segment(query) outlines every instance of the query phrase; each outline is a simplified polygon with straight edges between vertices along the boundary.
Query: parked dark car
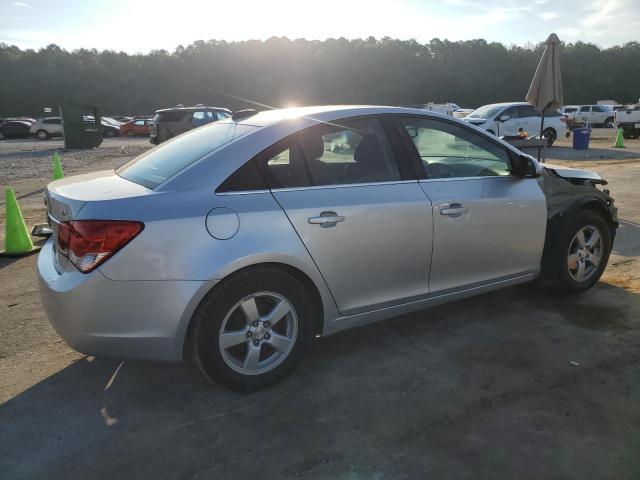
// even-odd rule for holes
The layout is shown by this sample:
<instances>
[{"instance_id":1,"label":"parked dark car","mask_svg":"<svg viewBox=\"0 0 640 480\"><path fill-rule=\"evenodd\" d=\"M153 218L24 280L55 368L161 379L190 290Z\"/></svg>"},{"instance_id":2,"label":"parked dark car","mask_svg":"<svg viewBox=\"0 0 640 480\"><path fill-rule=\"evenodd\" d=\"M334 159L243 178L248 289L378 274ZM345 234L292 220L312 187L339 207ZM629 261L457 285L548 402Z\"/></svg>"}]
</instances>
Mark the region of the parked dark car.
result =
<instances>
[{"instance_id":1,"label":"parked dark car","mask_svg":"<svg viewBox=\"0 0 640 480\"><path fill-rule=\"evenodd\" d=\"M0 140L6 139L19 138L26 138L30 136L30 123L23 121L7 121L0 124Z\"/></svg>"},{"instance_id":2,"label":"parked dark car","mask_svg":"<svg viewBox=\"0 0 640 480\"><path fill-rule=\"evenodd\" d=\"M190 107L184 107L180 106L156 111L150 126L150 142L153 144L158 144L173 137L192 129L209 123L231 117L232 113L229 109L197 105Z\"/></svg>"}]
</instances>

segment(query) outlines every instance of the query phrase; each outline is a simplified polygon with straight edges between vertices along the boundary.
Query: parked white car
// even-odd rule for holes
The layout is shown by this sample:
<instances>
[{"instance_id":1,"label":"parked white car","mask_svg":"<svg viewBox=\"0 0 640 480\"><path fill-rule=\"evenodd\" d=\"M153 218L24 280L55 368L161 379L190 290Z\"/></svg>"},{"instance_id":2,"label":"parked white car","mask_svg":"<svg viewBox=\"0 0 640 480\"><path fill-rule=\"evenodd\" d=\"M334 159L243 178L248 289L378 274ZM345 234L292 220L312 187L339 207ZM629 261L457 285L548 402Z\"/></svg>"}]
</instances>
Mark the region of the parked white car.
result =
<instances>
[{"instance_id":1,"label":"parked white car","mask_svg":"<svg viewBox=\"0 0 640 480\"><path fill-rule=\"evenodd\" d=\"M63 127L61 117L49 117L47 118L41 118L36 120L30 127L30 134L35 136L41 140L46 140L56 136L63 136Z\"/></svg>"},{"instance_id":2,"label":"parked white car","mask_svg":"<svg viewBox=\"0 0 640 480\"><path fill-rule=\"evenodd\" d=\"M623 129L623 136L627 139L635 139L640 138L640 104L633 107L629 106L626 110L619 110L615 112L615 121L618 127Z\"/></svg>"},{"instance_id":3,"label":"parked white car","mask_svg":"<svg viewBox=\"0 0 640 480\"><path fill-rule=\"evenodd\" d=\"M540 113L532 106L525 102L507 102L482 106L469 114L463 120L484 129L497 136L518 136L520 128L531 136L539 134L541 123ZM545 111L543 135L548 139L548 146L552 145L558 137L567 136L566 117L558 111Z\"/></svg>"},{"instance_id":4,"label":"parked white car","mask_svg":"<svg viewBox=\"0 0 640 480\"><path fill-rule=\"evenodd\" d=\"M575 123L581 124L600 125L610 124L614 122L615 112L612 105L581 105L575 114L573 119Z\"/></svg>"},{"instance_id":5,"label":"parked white car","mask_svg":"<svg viewBox=\"0 0 640 480\"><path fill-rule=\"evenodd\" d=\"M578 111L580 107L577 105L567 105L560 108L559 111L561 113L565 116L567 121L573 121L575 116Z\"/></svg>"}]
</instances>

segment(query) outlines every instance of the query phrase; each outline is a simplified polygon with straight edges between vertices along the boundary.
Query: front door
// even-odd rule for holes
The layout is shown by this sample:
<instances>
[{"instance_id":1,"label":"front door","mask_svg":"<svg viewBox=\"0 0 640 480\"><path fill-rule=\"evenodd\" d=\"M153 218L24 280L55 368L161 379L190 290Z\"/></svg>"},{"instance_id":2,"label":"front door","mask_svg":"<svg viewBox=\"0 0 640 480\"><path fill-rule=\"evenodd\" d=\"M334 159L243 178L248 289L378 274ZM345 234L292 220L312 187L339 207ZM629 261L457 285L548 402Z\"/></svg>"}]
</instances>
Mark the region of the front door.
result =
<instances>
[{"instance_id":1,"label":"front door","mask_svg":"<svg viewBox=\"0 0 640 480\"><path fill-rule=\"evenodd\" d=\"M310 128L266 155L259 162L271 184L273 195L282 207L325 279L340 311L347 315L389 306L424 297L428 294L428 274L431 255L432 219L430 204L417 180L404 173L408 170L398 163L380 119L372 117L364 119L353 119Z\"/></svg>"},{"instance_id":2,"label":"front door","mask_svg":"<svg viewBox=\"0 0 640 480\"><path fill-rule=\"evenodd\" d=\"M415 117L399 119L399 130L406 134L406 143L415 147L414 155L418 168L423 168L425 178L419 182L432 203L434 228L433 251L429 287L432 294L485 284L538 272L545 238L546 224L546 204L545 197L536 179L510 176L510 158L508 149L481 134L451 122Z\"/></svg>"}]
</instances>

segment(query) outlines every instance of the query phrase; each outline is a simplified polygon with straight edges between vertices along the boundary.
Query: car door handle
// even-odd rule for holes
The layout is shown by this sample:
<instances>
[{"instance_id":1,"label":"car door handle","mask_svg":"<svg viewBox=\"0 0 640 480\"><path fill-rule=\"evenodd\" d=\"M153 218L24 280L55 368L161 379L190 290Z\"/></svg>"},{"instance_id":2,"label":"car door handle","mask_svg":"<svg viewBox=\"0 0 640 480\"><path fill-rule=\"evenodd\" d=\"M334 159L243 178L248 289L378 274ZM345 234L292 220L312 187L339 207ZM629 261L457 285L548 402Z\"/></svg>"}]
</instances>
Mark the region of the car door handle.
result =
<instances>
[{"instance_id":1,"label":"car door handle","mask_svg":"<svg viewBox=\"0 0 640 480\"><path fill-rule=\"evenodd\" d=\"M468 212L468 208L459 203L454 203L450 204L443 204L440 210L440 214L449 216L454 217L458 217Z\"/></svg>"},{"instance_id":2,"label":"car door handle","mask_svg":"<svg viewBox=\"0 0 640 480\"><path fill-rule=\"evenodd\" d=\"M334 212L323 212L319 215L321 216L311 217L308 220L309 224L317 224L323 226L333 226L339 222L345 221L345 217L338 215Z\"/></svg>"}]
</instances>

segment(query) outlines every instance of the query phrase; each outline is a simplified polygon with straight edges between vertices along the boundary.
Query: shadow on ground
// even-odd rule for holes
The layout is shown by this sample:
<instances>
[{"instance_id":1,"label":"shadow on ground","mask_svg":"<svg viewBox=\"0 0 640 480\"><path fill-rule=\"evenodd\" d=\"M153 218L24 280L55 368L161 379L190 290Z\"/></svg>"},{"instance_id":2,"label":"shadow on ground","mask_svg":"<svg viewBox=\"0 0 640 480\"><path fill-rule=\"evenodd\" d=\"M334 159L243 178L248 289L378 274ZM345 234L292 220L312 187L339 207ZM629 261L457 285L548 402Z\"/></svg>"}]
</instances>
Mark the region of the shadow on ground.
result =
<instances>
[{"instance_id":1,"label":"shadow on ground","mask_svg":"<svg viewBox=\"0 0 640 480\"><path fill-rule=\"evenodd\" d=\"M236 394L211 385L186 366L84 358L0 406L0 460L4 478L330 478L347 479L394 478L636 478L640 471L640 438L639 299L621 287L600 284L587 294L563 297L526 285L427 310L318 340L313 354L291 378L271 389L251 395Z\"/></svg>"}]
</instances>

